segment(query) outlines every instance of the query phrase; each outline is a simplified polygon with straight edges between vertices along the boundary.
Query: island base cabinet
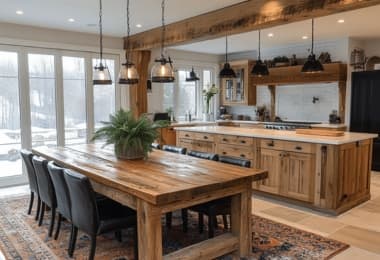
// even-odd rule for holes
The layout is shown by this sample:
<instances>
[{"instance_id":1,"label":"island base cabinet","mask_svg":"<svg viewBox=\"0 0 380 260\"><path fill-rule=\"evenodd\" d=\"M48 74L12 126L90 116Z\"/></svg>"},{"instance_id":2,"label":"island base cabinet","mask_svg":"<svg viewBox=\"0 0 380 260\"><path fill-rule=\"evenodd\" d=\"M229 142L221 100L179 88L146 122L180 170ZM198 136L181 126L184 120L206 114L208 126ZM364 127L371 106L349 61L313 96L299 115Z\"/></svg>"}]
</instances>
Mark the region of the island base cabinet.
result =
<instances>
[{"instance_id":1,"label":"island base cabinet","mask_svg":"<svg viewBox=\"0 0 380 260\"><path fill-rule=\"evenodd\" d=\"M259 168L264 169L268 171L268 177L261 181L254 183L253 187L258 190L274 194L280 194L280 176L282 169L282 156L281 158L282 151L267 149L261 149L260 157L259 162Z\"/></svg>"},{"instance_id":2,"label":"island base cabinet","mask_svg":"<svg viewBox=\"0 0 380 260\"><path fill-rule=\"evenodd\" d=\"M309 202L313 202L314 188L315 159L315 154L307 154L291 152L286 152L283 156L281 182L282 185L281 190L281 194L287 197L292 198L303 201Z\"/></svg>"}]
</instances>

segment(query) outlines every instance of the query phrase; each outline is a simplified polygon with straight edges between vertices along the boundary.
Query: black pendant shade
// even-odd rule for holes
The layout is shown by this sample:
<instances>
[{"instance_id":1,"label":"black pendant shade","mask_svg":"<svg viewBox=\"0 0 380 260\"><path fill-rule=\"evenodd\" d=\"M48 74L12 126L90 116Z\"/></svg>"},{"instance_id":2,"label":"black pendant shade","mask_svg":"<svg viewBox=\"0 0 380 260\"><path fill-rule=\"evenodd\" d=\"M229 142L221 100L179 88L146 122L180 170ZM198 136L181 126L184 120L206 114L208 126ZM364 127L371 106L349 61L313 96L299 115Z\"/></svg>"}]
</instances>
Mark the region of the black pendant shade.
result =
<instances>
[{"instance_id":1,"label":"black pendant shade","mask_svg":"<svg viewBox=\"0 0 380 260\"><path fill-rule=\"evenodd\" d=\"M262 62L261 57L261 32L259 29L259 43L258 50L259 52L258 59L251 72L252 75L255 76L260 77L264 76L268 76L269 75L269 71L267 66L266 64Z\"/></svg>"},{"instance_id":2,"label":"black pendant shade","mask_svg":"<svg viewBox=\"0 0 380 260\"><path fill-rule=\"evenodd\" d=\"M301 72L310 73L314 73L321 72L324 70L323 66L319 60L317 60L315 55L314 54L310 54L312 55L309 55L307 60L303 66Z\"/></svg>"},{"instance_id":3,"label":"black pendant shade","mask_svg":"<svg viewBox=\"0 0 380 260\"><path fill-rule=\"evenodd\" d=\"M190 71L190 75L187 79L186 77L186 82L191 82L198 81L200 80L199 76L198 78L195 72L193 67L191 73Z\"/></svg>"},{"instance_id":4,"label":"black pendant shade","mask_svg":"<svg viewBox=\"0 0 380 260\"><path fill-rule=\"evenodd\" d=\"M263 76L267 76L269 75L269 71L268 68L265 63L263 63L260 59L256 61L256 63L253 68L251 72L252 75L255 76L259 77Z\"/></svg>"},{"instance_id":5,"label":"black pendant shade","mask_svg":"<svg viewBox=\"0 0 380 260\"><path fill-rule=\"evenodd\" d=\"M219 74L220 78L236 78L236 74L232 68L231 68L229 63L227 61L224 65L223 69L221 70Z\"/></svg>"},{"instance_id":6,"label":"black pendant shade","mask_svg":"<svg viewBox=\"0 0 380 260\"><path fill-rule=\"evenodd\" d=\"M316 73L324 71L323 65L322 65L320 61L316 59L316 57L314 53L314 19L312 19L312 41L311 54L309 55L307 60L303 66L301 72L308 73Z\"/></svg>"},{"instance_id":7,"label":"black pendant shade","mask_svg":"<svg viewBox=\"0 0 380 260\"><path fill-rule=\"evenodd\" d=\"M228 62L228 47L227 34L226 37L226 42L225 44L226 48L225 59L225 63L223 69L220 71L219 76L221 78L236 78L236 74Z\"/></svg>"}]
</instances>

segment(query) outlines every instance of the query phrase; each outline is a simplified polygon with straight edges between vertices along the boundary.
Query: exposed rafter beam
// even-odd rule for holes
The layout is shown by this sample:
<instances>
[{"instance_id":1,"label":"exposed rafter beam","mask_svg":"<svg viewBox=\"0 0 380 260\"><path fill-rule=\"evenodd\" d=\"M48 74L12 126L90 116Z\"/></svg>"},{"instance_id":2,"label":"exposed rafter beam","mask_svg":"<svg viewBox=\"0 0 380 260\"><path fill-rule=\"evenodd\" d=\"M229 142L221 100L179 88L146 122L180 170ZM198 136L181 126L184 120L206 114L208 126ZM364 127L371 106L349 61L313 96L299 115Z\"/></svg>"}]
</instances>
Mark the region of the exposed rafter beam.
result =
<instances>
[{"instance_id":1,"label":"exposed rafter beam","mask_svg":"<svg viewBox=\"0 0 380 260\"><path fill-rule=\"evenodd\" d=\"M244 2L184 20L167 25L167 30L165 40L166 46L170 46L218 38L227 34L231 35L280 25L308 19L312 17L319 17L380 4L380 0L277 0L250 0ZM159 27L131 36L131 45L133 50L145 50L154 48L160 46L161 38L161 28Z\"/></svg>"}]
</instances>

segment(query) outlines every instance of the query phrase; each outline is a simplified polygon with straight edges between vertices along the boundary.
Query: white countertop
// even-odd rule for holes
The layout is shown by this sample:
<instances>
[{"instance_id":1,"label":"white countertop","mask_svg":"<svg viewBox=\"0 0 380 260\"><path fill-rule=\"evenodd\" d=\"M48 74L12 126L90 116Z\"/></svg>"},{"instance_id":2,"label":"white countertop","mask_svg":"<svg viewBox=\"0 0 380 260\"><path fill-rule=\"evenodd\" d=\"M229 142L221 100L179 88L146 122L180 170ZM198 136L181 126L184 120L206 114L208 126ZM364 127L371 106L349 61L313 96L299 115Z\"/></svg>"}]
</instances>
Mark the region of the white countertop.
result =
<instances>
[{"instance_id":1,"label":"white countertop","mask_svg":"<svg viewBox=\"0 0 380 260\"><path fill-rule=\"evenodd\" d=\"M310 135L298 134L294 131L277 130L267 129L253 129L236 127L220 126L200 126L196 127L182 127L175 130L182 131L203 132L208 133L221 134L242 136L251 137L274 139L292 141L306 142L310 143L329 144L337 145L375 138L379 135L375 134L359 133L348 132L344 132L344 136L336 137L326 136Z\"/></svg>"},{"instance_id":2,"label":"white countertop","mask_svg":"<svg viewBox=\"0 0 380 260\"><path fill-rule=\"evenodd\" d=\"M203 121L195 120L193 121L179 121L173 122L169 125L172 127L177 127L194 126L199 126L204 125L202 126L208 125L206 126L214 125L217 123L213 121Z\"/></svg>"},{"instance_id":3,"label":"white countertop","mask_svg":"<svg viewBox=\"0 0 380 260\"><path fill-rule=\"evenodd\" d=\"M312 124L311 127L314 128L319 128L317 127L324 128L334 128L338 129L339 128L346 127L346 125L344 124L334 124L326 123L322 123L320 124Z\"/></svg>"}]
</instances>

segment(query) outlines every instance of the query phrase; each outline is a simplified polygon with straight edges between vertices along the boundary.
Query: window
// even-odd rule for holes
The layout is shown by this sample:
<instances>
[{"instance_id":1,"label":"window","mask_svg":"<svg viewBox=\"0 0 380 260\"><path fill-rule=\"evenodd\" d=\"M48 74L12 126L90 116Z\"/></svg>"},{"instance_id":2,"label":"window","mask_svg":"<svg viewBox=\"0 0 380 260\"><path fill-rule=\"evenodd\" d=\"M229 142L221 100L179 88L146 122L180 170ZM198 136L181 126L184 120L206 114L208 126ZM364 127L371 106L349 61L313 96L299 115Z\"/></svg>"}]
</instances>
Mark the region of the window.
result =
<instances>
[{"instance_id":1,"label":"window","mask_svg":"<svg viewBox=\"0 0 380 260\"><path fill-rule=\"evenodd\" d=\"M211 87L212 83L214 82L213 78L213 74L214 70L210 69L201 69L195 70L196 74L200 77L200 80L196 82L186 82L186 77L188 77L191 70L189 69L178 69L176 77L176 80L174 84L164 84L162 94L162 109L165 110L169 108L173 108L174 113L177 120L184 120L186 114L190 112L193 119L197 118L201 118L204 108L202 90Z\"/></svg>"},{"instance_id":2,"label":"window","mask_svg":"<svg viewBox=\"0 0 380 260\"><path fill-rule=\"evenodd\" d=\"M64 107L65 144L75 144L86 143L87 138L86 111L86 86L85 63L84 58L72 57L67 57L62 57L63 79Z\"/></svg>"},{"instance_id":3,"label":"window","mask_svg":"<svg viewBox=\"0 0 380 260\"><path fill-rule=\"evenodd\" d=\"M53 145L57 145L56 116L55 93L55 74L54 57L53 55L33 54L28 54L29 81L30 89L30 106L31 116L32 138L32 146Z\"/></svg>"},{"instance_id":4,"label":"window","mask_svg":"<svg viewBox=\"0 0 380 260\"><path fill-rule=\"evenodd\" d=\"M0 117L0 166L1 170L0 174L0 178L18 175L22 175L21 159L19 153L20 148L21 150L20 124L19 94L18 77L18 55L14 52L4 52L0 51L0 104L1 108Z\"/></svg>"},{"instance_id":5,"label":"window","mask_svg":"<svg viewBox=\"0 0 380 260\"><path fill-rule=\"evenodd\" d=\"M109 85L94 85L94 113L95 129L96 129L102 126L101 121L108 121L110 114L115 112L115 98L116 94L115 89L115 60L106 59L105 62L108 67L111 74L113 84ZM93 67L98 63L98 59L93 59Z\"/></svg>"}]
</instances>

